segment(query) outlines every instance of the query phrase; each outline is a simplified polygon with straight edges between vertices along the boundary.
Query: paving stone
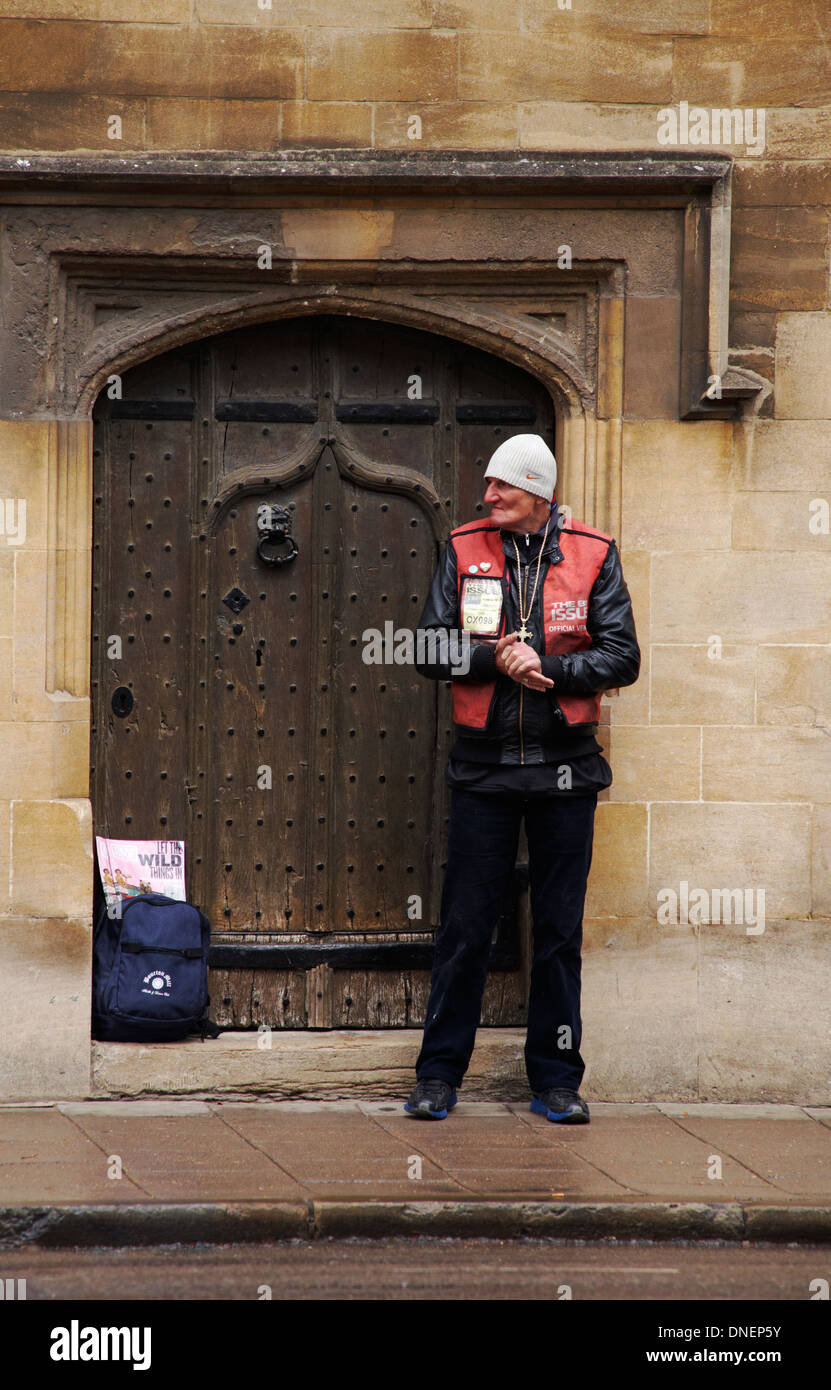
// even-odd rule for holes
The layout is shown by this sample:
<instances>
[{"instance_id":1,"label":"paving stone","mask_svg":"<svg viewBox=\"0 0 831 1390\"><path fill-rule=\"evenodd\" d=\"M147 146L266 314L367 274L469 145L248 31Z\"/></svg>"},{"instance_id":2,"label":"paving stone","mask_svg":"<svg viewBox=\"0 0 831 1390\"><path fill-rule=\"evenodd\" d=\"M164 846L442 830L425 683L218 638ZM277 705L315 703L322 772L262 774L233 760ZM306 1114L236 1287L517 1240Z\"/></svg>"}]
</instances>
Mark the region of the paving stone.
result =
<instances>
[{"instance_id":1,"label":"paving stone","mask_svg":"<svg viewBox=\"0 0 831 1390\"><path fill-rule=\"evenodd\" d=\"M125 1171L150 1196L160 1199L221 1200L285 1199L301 1195L299 1185L266 1156L211 1114L183 1118L143 1116L139 1121L130 1118L83 1115L75 1118L89 1136L108 1153L120 1154Z\"/></svg>"},{"instance_id":2,"label":"paving stone","mask_svg":"<svg viewBox=\"0 0 831 1390\"><path fill-rule=\"evenodd\" d=\"M712 1152L724 1155L724 1171L727 1176L728 1155L758 1175L765 1183L769 1193L773 1190L795 1196L827 1200L831 1194L831 1129L807 1116L785 1123L771 1119L713 1119L692 1116L679 1122ZM731 1196L740 1190L730 1178Z\"/></svg>"},{"instance_id":3,"label":"paving stone","mask_svg":"<svg viewBox=\"0 0 831 1390\"><path fill-rule=\"evenodd\" d=\"M722 1181L708 1178L708 1161L715 1149L703 1139L685 1132L669 1117L654 1114L629 1121L621 1119L607 1126L562 1127L551 1125L540 1117L538 1122L566 1139L574 1153L632 1192L661 1196L692 1196L721 1201L743 1197L771 1197L774 1190L770 1184L734 1160L723 1159Z\"/></svg>"}]
</instances>

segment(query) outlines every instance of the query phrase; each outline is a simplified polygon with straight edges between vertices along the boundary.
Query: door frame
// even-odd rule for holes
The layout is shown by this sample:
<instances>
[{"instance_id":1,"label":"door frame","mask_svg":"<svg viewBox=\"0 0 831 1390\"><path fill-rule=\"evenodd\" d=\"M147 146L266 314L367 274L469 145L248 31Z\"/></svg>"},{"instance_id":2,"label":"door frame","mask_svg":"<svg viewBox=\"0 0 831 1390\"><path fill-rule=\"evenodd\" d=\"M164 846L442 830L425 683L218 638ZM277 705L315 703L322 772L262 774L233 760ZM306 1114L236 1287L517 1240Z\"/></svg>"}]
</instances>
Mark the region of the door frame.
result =
<instances>
[{"instance_id":1,"label":"door frame","mask_svg":"<svg viewBox=\"0 0 831 1390\"><path fill-rule=\"evenodd\" d=\"M85 700L89 677L92 470L91 409L109 377L167 349L244 324L307 313L343 313L382 319L452 336L524 368L549 388L563 432L557 443L563 486L584 520L616 535L620 532L626 282L637 247L622 229L614 256L578 258L564 271L554 254L520 261L490 256L461 261L390 253L397 227L405 244L410 220L461 208L471 213L481 246L498 242L499 220L507 208L520 209L528 226L563 209L587 214L632 208L657 217L671 210L683 221L679 411L681 418L731 418L764 388L760 376L729 365L727 349L731 159L627 156L605 159L424 152L392 157L382 152L344 150L247 161L138 156L129 161L62 156L0 157L0 188L11 202L10 242L20 213L20 241L30 249L11 267L9 293L22 322L38 324L38 332L13 334L0 393L0 410L9 418L50 418L46 691ZM512 301L562 293L595 300L597 332L578 352L570 339ZM269 283L257 267L257 252L268 235L274 255ZM721 396L707 396L714 374L721 380Z\"/></svg>"},{"instance_id":2,"label":"door frame","mask_svg":"<svg viewBox=\"0 0 831 1390\"><path fill-rule=\"evenodd\" d=\"M759 375L730 363L728 349L732 159L726 156L637 153L597 158L535 152L343 150L267 154L258 157L65 155L0 156L4 246L4 359L0 385L0 419L46 423L47 484L45 689L78 725L89 724L92 537L92 405L110 376L170 348L244 323L317 312L366 315L454 336L524 368L550 389L563 433L556 445L563 478L584 520L619 535L626 308L639 273L653 271L650 229L678 225L679 301L678 419L735 418L767 388ZM51 916L81 924L92 916L92 849L79 838L78 851L49 907ZM521 296L564 291L596 306L597 334L575 342ZM571 270L557 266L558 222L578 228ZM62 795L88 807L89 786L80 771L62 780ZM443 217L467 218L465 241L440 236ZM274 253L268 280L257 266L257 249L266 242ZM523 236L511 248L503 227L513 217ZM712 376L720 378L720 396L707 396Z\"/></svg>"}]
</instances>

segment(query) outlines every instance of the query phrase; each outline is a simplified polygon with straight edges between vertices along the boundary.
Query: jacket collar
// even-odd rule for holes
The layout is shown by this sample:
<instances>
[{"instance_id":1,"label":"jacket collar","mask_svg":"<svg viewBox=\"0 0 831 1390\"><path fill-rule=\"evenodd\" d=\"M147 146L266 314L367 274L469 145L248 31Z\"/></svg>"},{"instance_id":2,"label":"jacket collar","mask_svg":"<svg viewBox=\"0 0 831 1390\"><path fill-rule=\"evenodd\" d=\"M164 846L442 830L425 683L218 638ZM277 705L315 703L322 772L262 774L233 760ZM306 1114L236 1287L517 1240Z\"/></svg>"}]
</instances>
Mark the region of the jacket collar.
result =
<instances>
[{"instance_id":1,"label":"jacket collar","mask_svg":"<svg viewBox=\"0 0 831 1390\"><path fill-rule=\"evenodd\" d=\"M533 533L513 532L500 528L503 550L507 556L515 560L514 540L522 560L537 559L546 528L546 522L543 522L539 529ZM556 500L551 505L550 521L543 554L552 558L559 553L558 537L563 525Z\"/></svg>"}]
</instances>

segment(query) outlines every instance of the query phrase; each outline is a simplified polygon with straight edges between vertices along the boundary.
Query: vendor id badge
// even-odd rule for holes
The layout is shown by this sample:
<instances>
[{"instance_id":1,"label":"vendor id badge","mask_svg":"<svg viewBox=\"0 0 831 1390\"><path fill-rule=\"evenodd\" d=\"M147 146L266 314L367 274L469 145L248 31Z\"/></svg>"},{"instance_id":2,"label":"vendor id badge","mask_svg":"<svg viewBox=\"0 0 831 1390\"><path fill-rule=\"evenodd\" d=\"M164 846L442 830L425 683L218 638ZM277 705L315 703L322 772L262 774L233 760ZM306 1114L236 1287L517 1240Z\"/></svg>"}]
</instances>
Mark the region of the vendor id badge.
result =
<instances>
[{"instance_id":1,"label":"vendor id badge","mask_svg":"<svg viewBox=\"0 0 831 1390\"><path fill-rule=\"evenodd\" d=\"M462 630L483 637L493 637L498 636L502 609L502 587L500 579L468 576L463 576L461 603Z\"/></svg>"}]
</instances>

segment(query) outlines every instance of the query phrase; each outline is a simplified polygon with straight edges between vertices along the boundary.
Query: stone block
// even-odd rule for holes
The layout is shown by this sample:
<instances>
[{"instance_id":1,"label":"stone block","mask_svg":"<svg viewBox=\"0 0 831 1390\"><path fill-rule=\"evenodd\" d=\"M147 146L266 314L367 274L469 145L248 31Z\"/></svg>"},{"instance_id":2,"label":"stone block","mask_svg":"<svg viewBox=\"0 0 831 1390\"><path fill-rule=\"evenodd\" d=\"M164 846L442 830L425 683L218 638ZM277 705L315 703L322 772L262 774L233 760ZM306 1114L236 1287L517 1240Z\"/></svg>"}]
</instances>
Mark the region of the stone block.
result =
<instances>
[{"instance_id":1,"label":"stone block","mask_svg":"<svg viewBox=\"0 0 831 1390\"><path fill-rule=\"evenodd\" d=\"M607 802L598 804L595 820L593 860L589 877L585 911L586 918L613 918L637 916L647 909L647 809L645 805Z\"/></svg>"},{"instance_id":2,"label":"stone block","mask_svg":"<svg viewBox=\"0 0 831 1390\"><path fill-rule=\"evenodd\" d=\"M831 202L831 168L821 159L804 157L797 160L777 160L766 158L760 162L756 159L741 160L737 163L733 184L733 211L754 207L768 207L771 211L782 210L789 214L803 209L814 210L821 216Z\"/></svg>"},{"instance_id":3,"label":"stone block","mask_svg":"<svg viewBox=\"0 0 831 1390\"><path fill-rule=\"evenodd\" d=\"M412 101L418 114L419 104L457 97L457 48L455 36L400 30L356 33L325 31L309 32L307 42L307 99L314 101Z\"/></svg>"},{"instance_id":4,"label":"stone block","mask_svg":"<svg viewBox=\"0 0 831 1390\"><path fill-rule=\"evenodd\" d=\"M9 674L14 670L11 703L6 718L35 725L45 722L64 724L77 720L89 726L89 701L86 697L73 698L65 693L51 694L46 691L46 643L47 555L46 551L22 549L15 557L13 659ZM53 770L64 795L86 795L88 775L88 756L83 750L83 735L79 735L66 744L61 736L43 735L43 750L51 746L66 765ZM36 757L38 737L29 746ZM41 775L49 775L45 764ZM0 784L4 776L0 770Z\"/></svg>"},{"instance_id":5,"label":"stone block","mask_svg":"<svg viewBox=\"0 0 831 1390\"><path fill-rule=\"evenodd\" d=\"M43 550L47 544L48 528L48 459L50 424L46 421L4 421L0 422L0 500L4 504L0 518L0 565L7 556L16 556L25 551ZM6 577L10 574L6 560Z\"/></svg>"},{"instance_id":6,"label":"stone block","mask_svg":"<svg viewBox=\"0 0 831 1390\"><path fill-rule=\"evenodd\" d=\"M731 315L730 341L734 344L736 352L747 350L754 352L767 351L772 357L778 320L778 315L772 311L748 310L737 308ZM755 416L748 423L756 423Z\"/></svg>"},{"instance_id":7,"label":"stone block","mask_svg":"<svg viewBox=\"0 0 831 1390\"><path fill-rule=\"evenodd\" d=\"M783 313L780 317L776 343L776 415L778 419L831 420L831 313L813 313Z\"/></svg>"},{"instance_id":8,"label":"stone block","mask_svg":"<svg viewBox=\"0 0 831 1390\"><path fill-rule=\"evenodd\" d=\"M285 1099L365 1099L389 1096L398 1100L410 1091L422 1038L422 1029L312 1031L283 1032L272 1049L259 1049L255 1033L227 1033L204 1047L198 1039L191 1042L125 1046L107 1043L93 1044L94 1095L98 1096L187 1095L221 1092ZM465 1097L516 1099L528 1096L524 1062L525 1029L480 1028L465 1083Z\"/></svg>"},{"instance_id":9,"label":"stone block","mask_svg":"<svg viewBox=\"0 0 831 1390\"><path fill-rule=\"evenodd\" d=\"M15 914L32 918L66 918L91 922L94 869L91 808L88 800L79 798L47 801L14 801L11 808L12 878L12 909Z\"/></svg>"},{"instance_id":10,"label":"stone block","mask_svg":"<svg viewBox=\"0 0 831 1390\"><path fill-rule=\"evenodd\" d=\"M763 494L771 493L810 492L811 498L827 495L831 468L831 423L821 420L771 420L748 422L737 434L736 451L744 486ZM772 511L778 513L779 499L766 499Z\"/></svg>"},{"instance_id":11,"label":"stone block","mask_svg":"<svg viewBox=\"0 0 831 1390\"><path fill-rule=\"evenodd\" d=\"M765 890L765 911L767 918L805 917L810 909L810 807L768 804L741 804L738 790L731 804L686 803L653 805L650 812L649 864L649 899L651 913L657 914L659 891L669 889L680 896L682 882L687 882L689 894L694 889L730 889L751 890L751 907L758 904L757 889ZM691 930L680 925L675 930Z\"/></svg>"},{"instance_id":12,"label":"stone block","mask_svg":"<svg viewBox=\"0 0 831 1390\"><path fill-rule=\"evenodd\" d=\"M330 102L288 101L282 103L282 122L281 147L289 149L307 145L333 148L341 146L356 147L370 147L373 143L373 113L371 104L359 102Z\"/></svg>"},{"instance_id":13,"label":"stone block","mask_svg":"<svg viewBox=\"0 0 831 1390\"><path fill-rule=\"evenodd\" d=\"M64 93L32 92L5 94L0 112L0 148L12 151L57 151L94 150L109 154L145 148L145 118L146 104L143 99L122 100L114 96L76 96ZM121 118L121 139L110 139L108 122L113 114Z\"/></svg>"},{"instance_id":14,"label":"stone block","mask_svg":"<svg viewBox=\"0 0 831 1390\"><path fill-rule=\"evenodd\" d=\"M4 536L0 541L0 592L6 595L12 595L14 590L15 548L9 546ZM0 604L0 637L11 640L13 636L14 618L14 607L13 603ZM9 681L11 677L11 665L7 673ZM17 513L15 509L15 522L17 518Z\"/></svg>"},{"instance_id":15,"label":"stone block","mask_svg":"<svg viewBox=\"0 0 831 1390\"><path fill-rule=\"evenodd\" d=\"M0 798L25 801L53 797L75 798L89 795L89 724L81 719L50 721L0 723Z\"/></svg>"},{"instance_id":16,"label":"stone block","mask_svg":"<svg viewBox=\"0 0 831 1390\"><path fill-rule=\"evenodd\" d=\"M667 419L676 423L679 411L680 329L681 310L679 298L632 297L626 299L624 387L624 414L627 420Z\"/></svg>"},{"instance_id":17,"label":"stone block","mask_svg":"<svg viewBox=\"0 0 831 1390\"><path fill-rule=\"evenodd\" d=\"M639 151L656 148L660 104L630 106L603 102L596 102L539 100L519 103L520 148L559 151Z\"/></svg>"},{"instance_id":18,"label":"stone block","mask_svg":"<svg viewBox=\"0 0 831 1390\"><path fill-rule=\"evenodd\" d=\"M702 761L703 797L708 801L783 802L831 802L831 740L826 729L817 727L758 728L734 726L726 739L724 730L704 729Z\"/></svg>"},{"instance_id":19,"label":"stone block","mask_svg":"<svg viewBox=\"0 0 831 1390\"><path fill-rule=\"evenodd\" d=\"M831 531L821 529L828 524L828 517L831 512L831 479L827 479L823 492L778 492L774 500L760 492L745 492L736 494L732 509L733 545L734 550L760 550L769 553L773 551L813 554L831 551Z\"/></svg>"},{"instance_id":20,"label":"stone block","mask_svg":"<svg viewBox=\"0 0 831 1390\"><path fill-rule=\"evenodd\" d=\"M472 30L476 31L495 30L508 33L512 30L527 26L527 19L521 4L507 8L500 0L433 0L433 28L445 30Z\"/></svg>"},{"instance_id":21,"label":"stone block","mask_svg":"<svg viewBox=\"0 0 831 1390\"><path fill-rule=\"evenodd\" d=\"M621 688L618 696L608 699L609 719L610 725L625 724L644 725L649 722L649 689L651 654L650 555L642 551L621 549L621 560L625 582L630 594L638 641L641 652L641 665L638 680L631 686Z\"/></svg>"},{"instance_id":22,"label":"stone block","mask_svg":"<svg viewBox=\"0 0 831 1390\"><path fill-rule=\"evenodd\" d=\"M725 725L751 723L754 717L756 648L750 645L680 645L654 645L652 649L651 722L658 725Z\"/></svg>"},{"instance_id":23,"label":"stone block","mask_svg":"<svg viewBox=\"0 0 831 1390\"><path fill-rule=\"evenodd\" d=\"M282 213L282 236L287 252L298 259L342 260L377 259L390 244L394 233L395 215L393 211L368 209L345 209L287 210Z\"/></svg>"},{"instance_id":24,"label":"stone block","mask_svg":"<svg viewBox=\"0 0 831 1390\"><path fill-rule=\"evenodd\" d=\"M699 542L709 550L730 547L729 491L731 459L731 430L728 422L713 422L702 429L698 422L685 424L665 421L625 421L623 429L623 544L630 550L685 550Z\"/></svg>"},{"instance_id":25,"label":"stone block","mask_svg":"<svg viewBox=\"0 0 831 1390\"><path fill-rule=\"evenodd\" d=\"M302 29L256 30L243 27L108 24L83 21L47 25L27 19L0 19L0 90L20 92L42 91L47 73L50 90L78 96L109 93L115 100L151 96L228 98L235 99L302 97L306 57Z\"/></svg>"},{"instance_id":26,"label":"stone block","mask_svg":"<svg viewBox=\"0 0 831 1390\"><path fill-rule=\"evenodd\" d=\"M700 730L689 727L638 727L616 724L598 738L613 769L614 781L609 793L611 802L640 802L698 800L700 793Z\"/></svg>"},{"instance_id":27,"label":"stone block","mask_svg":"<svg viewBox=\"0 0 831 1390\"><path fill-rule=\"evenodd\" d=\"M705 44L694 38L679 38L674 42L673 96L709 108L789 106L797 92L802 106L823 106L827 104L828 82L826 53L822 44L770 38L763 26L757 27L754 9L753 30L738 48L733 38L711 38Z\"/></svg>"},{"instance_id":28,"label":"stone block","mask_svg":"<svg viewBox=\"0 0 831 1390\"><path fill-rule=\"evenodd\" d=\"M802 160L828 160L831 155L831 109L825 108L788 108L769 110L766 119L766 153L771 160L797 159Z\"/></svg>"},{"instance_id":29,"label":"stone block","mask_svg":"<svg viewBox=\"0 0 831 1390\"><path fill-rule=\"evenodd\" d=\"M289 29L299 27L315 30L331 28L340 30L399 29L452 28L456 26L440 24L433 19L431 0L346 0L334 7L330 0L271 0L270 10L259 9L255 0L239 0L231 5L228 0L195 0L195 17L202 25L246 25L264 28Z\"/></svg>"},{"instance_id":30,"label":"stone block","mask_svg":"<svg viewBox=\"0 0 831 1390\"><path fill-rule=\"evenodd\" d=\"M762 1100L822 1104L828 1099L828 1037L831 1024L828 1001L831 996L831 971L827 925L802 921L768 922L762 936L747 936L741 926L702 927L699 938L699 1022L700 1096L706 1100ZM750 1155L728 1144L727 1151L750 1162L762 1177L772 1176L778 1186L793 1194L803 1190L789 1178L780 1136L776 1163L757 1167ZM793 1142L801 1154L805 1136L794 1135ZM820 1176L812 1162L806 1164L815 1181ZM823 1191L828 1192L828 1174L826 1170Z\"/></svg>"},{"instance_id":31,"label":"stone block","mask_svg":"<svg viewBox=\"0 0 831 1390\"><path fill-rule=\"evenodd\" d=\"M26 0L25 9L26 18L30 20L83 20L122 23L189 25L191 18L191 0ZM0 0L0 18L19 18L22 8L18 0Z\"/></svg>"},{"instance_id":32,"label":"stone block","mask_svg":"<svg viewBox=\"0 0 831 1390\"><path fill-rule=\"evenodd\" d=\"M13 642L11 638L0 638L0 722L8 722L14 718L13 695Z\"/></svg>"},{"instance_id":33,"label":"stone block","mask_svg":"<svg viewBox=\"0 0 831 1390\"><path fill-rule=\"evenodd\" d=\"M826 804L813 806L811 831L812 843L812 863L811 870L812 892L811 908L813 916L831 918L831 806Z\"/></svg>"},{"instance_id":34,"label":"stone block","mask_svg":"<svg viewBox=\"0 0 831 1390\"><path fill-rule=\"evenodd\" d=\"M800 40L812 44L823 38L831 38L831 24L828 13L820 6L804 4L804 0L754 0L751 21L746 0L710 0L709 32L716 37L734 37L746 40L752 23L753 32L761 38L770 39Z\"/></svg>"},{"instance_id":35,"label":"stone block","mask_svg":"<svg viewBox=\"0 0 831 1390\"><path fill-rule=\"evenodd\" d=\"M731 230L731 268L730 289L731 307L746 309L760 308L787 311L817 311L825 308L827 284L826 248L828 233L828 217L825 209L808 206L751 208L737 206L733 211Z\"/></svg>"},{"instance_id":36,"label":"stone block","mask_svg":"<svg viewBox=\"0 0 831 1390\"><path fill-rule=\"evenodd\" d=\"M672 86L672 42L663 38L581 31L578 36L573 25L565 24L554 34L525 33L511 36L508 43L504 34L461 33L459 37L459 95L463 100L516 101L552 100L591 102L655 102L669 99Z\"/></svg>"},{"instance_id":37,"label":"stone block","mask_svg":"<svg viewBox=\"0 0 831 1390\"><path fill-rule=\"evenodd\" d=\"M19 720L52 719L59 707L45 693L47 579L46 572L47 553L42 550L21 550L15 557L14 598L14 708L12 717Z\"/></svg>"},{"instance_id":38,"label":"stone block","mask_svg":"<svg viewBox=\"0 0 831 1390\"><path fill-rule=\"evenodd\" d=\"M458 148L463 149L490 148L515 149L519 144L517 111L514 104L439 102L423 106L414 113L412 102L403 104L383 102L375 105L374 143L377 148L397 148L417 150L423 148L446 149ZM422 122L420 139L411 139L408 134L410 116L418 114Z\"/></svg>"},{"instance_id":39,"label":"stone block","mask_svg":"<svg viewBox=\"0 0 831 1390\"><path fill-rule=\"evenodd\" d=\"M709 0L675 0L670 6L663 0L575 0L572 9L562 10L551 0L524 0L523 7L524 26L527 30L551 33L569 32L568 24L582 37L597 30L612 29L627 35L631 33L679 35L706 35L709 31Z\"/></svg>"},{"instance_id":40,"label":"stone block","mask_svg":"<svg viewBox=\"0 0 831 1390\"><path fill-rule=\"evenodd\" d=\"M708 643L713 635L720 636L723 643L826 643L831 617L831 562L826 554L803 554L795 566L792 555L765 554L749 551L728 553L710 549L702 536L702 548L694 553L655 554L652 561L653 577L652 637L658 643ZM706 533L707 513L701 521Z\"/></svg>"},{"instance_id":41,"label":"stone block","mask_svg":"<svg viewBox=\"0 0 831 1390\"><path fill-rule=\"evenodd\" d=\"M691 933L658 925L653 917L603 925L586 922L584 930L581 1051L587 1065L585 1094L617 1101L697 1097L697 1008L696 941Z\"/></svg>"},{"instance_id":42,"label":"stone block","mask_svg":"<svg viewBox=\"0 0 831 1390\"><path fill-rule=\"evenodd\" d=\"M226 101L196 100L176 100L165 98L150 98L146 104L146 124L145 147L149 150L230 150L270 151L280 148L282 131L283 103L269 100Z\"/></svg>"},{"instance_id":43,"label":"stone block","mask_svg":"<svg viewBox=\"0 0 831 1390\"><path fill-rule=\"evenodd\" d=\"M0 801L0 917L8 915L11 907L11 868L10 845L11 805L9 801Z\"/></svg>"},{"instance_id":44,"label":"stone block","mask_svg":"<svg viewBox=\"0 0 831 1390\"><path fill-rule=\"evenodd\" d=\"M91 931L89 921L47 917L38 921L16 918L0 921L0 1008L4 1022L0 1061L0 1095L7 1100L86 1096L90 1085ZM61 891L60 881L52 887L50 901L54 902Z\"/></svg>"}]
</instances>

